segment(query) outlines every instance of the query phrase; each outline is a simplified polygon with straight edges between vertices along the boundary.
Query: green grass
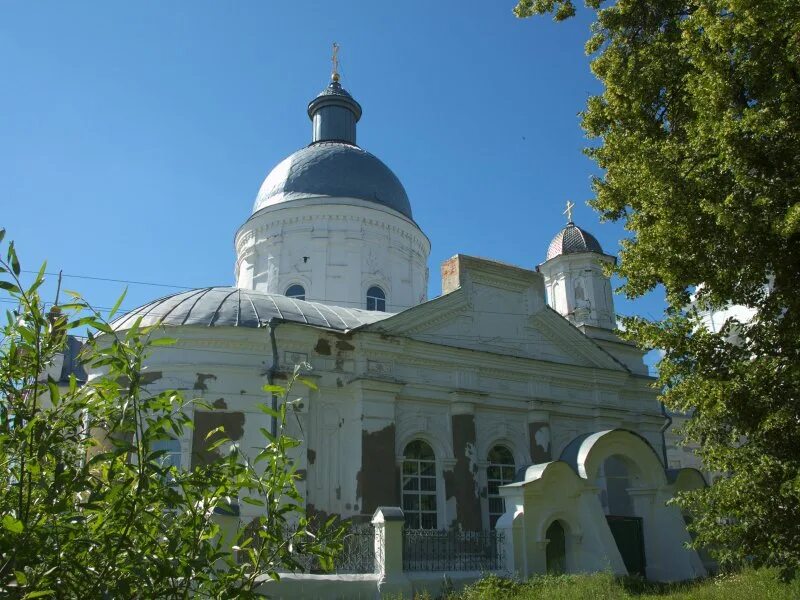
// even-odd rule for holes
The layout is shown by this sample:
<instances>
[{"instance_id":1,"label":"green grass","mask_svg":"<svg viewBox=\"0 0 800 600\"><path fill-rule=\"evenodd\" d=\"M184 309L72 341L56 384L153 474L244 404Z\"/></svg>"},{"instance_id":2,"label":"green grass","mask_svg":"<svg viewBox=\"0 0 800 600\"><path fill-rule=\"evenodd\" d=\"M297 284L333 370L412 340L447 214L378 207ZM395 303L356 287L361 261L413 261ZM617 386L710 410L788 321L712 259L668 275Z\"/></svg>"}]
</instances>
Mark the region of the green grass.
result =
<instances>
[{"instance_id":1,"label":"green grass","mask_svg":"<svg viewBox=\"0 0 800 600\"><path fill-rule=\"evenodd\" d=\"M536 599L559 600L629 599L688 600L800 600L800 578L789 582L782 582L776 569L760 569L719 576L699 581L671 584L658 584L632 578L619 579L607 574L548 576L538 576L524 582L490 576L466 588L462 592L443 596L448 600L532 600ZM432 595L418 595L416 600L427 600L437 597Z\"/></svg>"}]
</instances>

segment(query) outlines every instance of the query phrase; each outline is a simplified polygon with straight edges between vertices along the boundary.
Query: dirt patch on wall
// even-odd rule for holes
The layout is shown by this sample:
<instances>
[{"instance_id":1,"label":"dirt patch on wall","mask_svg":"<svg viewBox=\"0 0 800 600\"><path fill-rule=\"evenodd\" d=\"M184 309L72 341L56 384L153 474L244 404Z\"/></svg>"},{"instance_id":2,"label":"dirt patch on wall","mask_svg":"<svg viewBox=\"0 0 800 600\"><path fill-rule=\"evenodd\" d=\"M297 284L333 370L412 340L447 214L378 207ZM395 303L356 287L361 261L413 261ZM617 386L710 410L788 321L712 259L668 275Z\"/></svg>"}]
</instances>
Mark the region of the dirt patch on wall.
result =
<instances>
[{"instance_id":1,"label":"dirt patch on wall","mask_svg":"<svg viewBox=\"0 0 800 600\"><path fill-rule=\"evenodd\" d=\"M552 460L549 423L545 422L533 422L528 425L531 458L534 464L548 462Z\"/></svg>"},{"instance_id":2,"label":"dirt patch on wall","mask_svg":"<svg viewBox=\"0 0 800 600\"><path fill-rule=\"evenodd\" d=\"M233 441L241 439L244 432L245 417L243 412L226 412L196 411L194 417L194 429L192 443L192 468L216 460L220 455L218 448L211 451L206 450L209 446L219 439L219 434L212 435L208 440L206 437L210 431L222 426L226 436Z\"/></svg>"},{"instance_id":3,"label":"dirt patch on wall","mask_svg":"<svg viewBox=\"0 0 800 600\"><path fill-rule=\"evenodd\" d=\"M215 380L218 378L213 374L196 373L196 380L193 387L194 390L205 391L209 390L206 384L206 380Z\"/></svg>"},{"instance_id":4,"label":"dirt patch on wall","mask_svg":"<svg viewBox=\"0 0 800 600\"><path fill-rule=\"evenodd\" d=\"M314 350L317 354L327 356L331 355L331 347L330 343L327 339L323 338L319 338Z\"/></svg>"}]
</instances>

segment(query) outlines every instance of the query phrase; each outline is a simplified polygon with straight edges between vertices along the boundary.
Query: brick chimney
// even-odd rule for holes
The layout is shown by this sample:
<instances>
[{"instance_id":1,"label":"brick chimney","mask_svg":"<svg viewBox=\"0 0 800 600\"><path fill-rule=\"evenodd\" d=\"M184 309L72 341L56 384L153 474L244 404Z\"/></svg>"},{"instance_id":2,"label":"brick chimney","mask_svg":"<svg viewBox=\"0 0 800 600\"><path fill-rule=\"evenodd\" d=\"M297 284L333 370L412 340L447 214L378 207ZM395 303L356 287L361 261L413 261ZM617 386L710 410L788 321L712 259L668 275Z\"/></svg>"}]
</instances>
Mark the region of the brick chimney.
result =
<instances>
[{"instance_id":1,"label":"brick chimney","mask_svg":"<svg viewBox=\"0 0 800 600\"><path fill-rule=\"evenodd\" d=\"M441 263L441 273L442 295L452 292L460 287L460 275L462 268L462 255L458 254Z\"/></svg>"}]
</instances>

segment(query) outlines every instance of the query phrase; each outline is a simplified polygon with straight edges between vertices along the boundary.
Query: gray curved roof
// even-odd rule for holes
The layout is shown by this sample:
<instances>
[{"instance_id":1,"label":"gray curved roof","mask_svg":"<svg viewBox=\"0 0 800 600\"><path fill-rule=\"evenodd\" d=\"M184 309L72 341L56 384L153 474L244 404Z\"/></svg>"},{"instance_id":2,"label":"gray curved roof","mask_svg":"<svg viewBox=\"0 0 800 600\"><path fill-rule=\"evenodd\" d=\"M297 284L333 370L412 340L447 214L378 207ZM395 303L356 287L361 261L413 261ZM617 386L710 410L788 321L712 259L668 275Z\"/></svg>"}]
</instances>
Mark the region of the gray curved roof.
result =
<instances>
[{"instance_id":1,"label":"gray curved roof","mask_svg":"<svg viewBox=\"0 0 800 600\"><path fill-rule=\"evenodd\" d=\"M276 166L267 177L261 186L254 205L254 213L266 207L299 199L326 197L355 198L380 204L401 213L408 218L412 218L411 206L404 187L394 173L378 158L357 146L345 143L326 141L314 143L295 152Z\"/></svg>"},{"instance_id":2,"label":"gray curved roof","mask_svg":"<svg viewBox=\"0 0 800 600\"><path fill-rule=\"evenodd\" d=\"M114 330L123 330L131 326L137 318L142 317L141 326L151 326L160 322L166 326L194 325L199 326L220 326L257 328L264 325L272 319L293 322L342 331L351 329L389 317L391 313L345 308L289 298L282 295L265 293L233 287L208 287L178 293L160 298L133 310L115 320L111 325Z\"/></svg>"},{"instance_id":3,"label":"gray curved roof","mask_svg":"<svg viewBox=\"0 0 800 600\"><path fill-rule=\"evenodd\" d=\"M576 474L581 475L580 454L584 443L590 438L596 439L611 434L622 432L632 435L640 439L653 454L658 462L663 466L662 458L645 437L634 431L622 428L617 428L609 430L582 434L573 439L562 451L559 460L565 462L574 470Z\"/></svg>"},{"instance_id":4,"label":"gray curved roof","mask_svg":"<svg viewBox=\"0 0 800 600\"><path fill-rule=\"evenodd\" d=\"M564 254L590 252L604 254L604 253L597 239L589 233L576 226L573 222L569 222L553 239L550 244L547 251L546 261Z\"/></svg>"}]
</instances>

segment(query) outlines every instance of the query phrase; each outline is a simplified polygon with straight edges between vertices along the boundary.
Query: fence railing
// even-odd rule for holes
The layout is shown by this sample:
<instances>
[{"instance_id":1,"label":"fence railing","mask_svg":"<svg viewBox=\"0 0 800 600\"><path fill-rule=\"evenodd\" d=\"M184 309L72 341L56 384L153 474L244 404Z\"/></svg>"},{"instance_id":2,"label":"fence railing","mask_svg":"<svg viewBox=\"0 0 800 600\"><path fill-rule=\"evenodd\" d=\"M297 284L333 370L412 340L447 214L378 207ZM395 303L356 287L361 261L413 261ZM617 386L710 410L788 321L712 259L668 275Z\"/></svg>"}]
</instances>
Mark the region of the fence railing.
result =
<instances>
[{"instance_id":1,"label":"fence railing","mask_svg":"<svg viewBox=\"0 0 800 600\"><path fill-rule=\"evenodd\" d=\"M502 569L504 565L503 554L503 533L495 531L461 531L456 529L444 530L405 529L403 533L403 571L485 571Z\"/></svg>"},{"instance_id":2,"label":"fence railing","mask_svg":"<svg viewBox=\"0 0 800 600\"><path fill-rule=\"evenodd\" d=\"M335 557L333 573L338 574L350 574L371 573L375 572L375 553L374 528L372 524L367 523L353 524L343 538L343 550ZM320 564L314 556L304 555L296 555L295 559L303 568L306 573L321 573Z\"/></svg>"}]
</instances>

